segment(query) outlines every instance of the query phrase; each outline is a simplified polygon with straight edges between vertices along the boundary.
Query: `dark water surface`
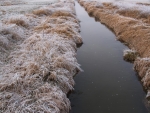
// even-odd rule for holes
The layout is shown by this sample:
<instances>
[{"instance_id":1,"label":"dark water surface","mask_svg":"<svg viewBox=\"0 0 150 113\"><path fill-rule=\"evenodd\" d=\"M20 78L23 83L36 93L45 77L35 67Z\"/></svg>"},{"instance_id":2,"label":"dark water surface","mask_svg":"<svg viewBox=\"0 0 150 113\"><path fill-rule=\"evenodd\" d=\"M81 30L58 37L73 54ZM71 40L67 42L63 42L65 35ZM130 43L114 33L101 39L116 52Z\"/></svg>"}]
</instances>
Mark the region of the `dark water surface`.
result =
<instances>
[{"instance_id":1,"label":"dark water surface","mask_svg":"<svg viewBox=\"0 0 150 113\"><path fill-rule=\"evenodd\" d=\"M108 29L100 23L95 21L94 18L89 17L83 8L76 2L76 12L78 17L81 21L80 26L81 24L81 35L83 39L84 44L82 46L78 51L77 56L78 61L82 66L83 72L78 74L75 78L76 85L75 86L75 91L70 94L69 98L71 101L72 111L71 109L70 113L149 113L145 105L145 93L139 80L136 74L133 70L133 64L124 61L122 55L123 51L126 47L121 43L115 40L115 35Z\"/></svg>"}]
</instances>

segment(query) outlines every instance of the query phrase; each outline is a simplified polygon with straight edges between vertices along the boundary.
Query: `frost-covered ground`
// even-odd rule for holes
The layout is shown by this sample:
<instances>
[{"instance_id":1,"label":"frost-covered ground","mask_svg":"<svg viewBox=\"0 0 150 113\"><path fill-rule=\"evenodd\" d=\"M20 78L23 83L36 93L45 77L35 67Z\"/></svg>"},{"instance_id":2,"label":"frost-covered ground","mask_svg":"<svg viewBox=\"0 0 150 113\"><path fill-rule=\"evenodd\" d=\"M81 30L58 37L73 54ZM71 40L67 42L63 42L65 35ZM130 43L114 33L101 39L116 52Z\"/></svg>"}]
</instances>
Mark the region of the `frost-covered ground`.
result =
<instances>
[{"instance_id":1,"label":"frost-covered ground","mask_svg":"<svg viewBox=\"0 0 150 113\"><path fill-rule=\"evenodd\" d=\"M0 3L0 44L0 113L62 113L68 113L70 108L70 103L66 95L69 91L73 89L74 82L73 77L77 72L81 70L79 64L77 63L76 56L77 45L82 44L82 40L79 33L80 29L78 20L75 14L74 3L72 0L62 1L50 1L46 0L42 1L29 0L31 1L7 0L1 0Z\"/></svg>"},{"instance_id":2,"label":"frost-covered ground","mask_svg":"<svg viewBox=\"0 0 150 113\"><path fill-rule=\"evenodd\" d=\"M150 4L149 2L145 3L135 2L132 1L128 2L127 0L123 1L118 0L120 1L114 0L116 1L107 0L107 2L103 0L79 0L79 3L86 9L89 14L90 15L95 17L95 19L106 25L111 29L113 30L116 35L118 40L126 44L131 50L128 50L124 51L124 59L128 61L134 62L134 69L138 72L139 76L140 77L144 87L147 91L147 98L150 104Z\"/></svg>"},{"instance_id":3,"label":"frost-covered ground","mask_svg":"<svg viewBox=\"0 0 150 113\"><path fill-rule=\"evenodd\" d=\"M5 18L9 17L9 15L24 14L32 11L33 10L42 6L51 4L60 1L58 0L0 0L0 18L4 19L2 18L5 17Z\"/></svg>"}]
</instances>

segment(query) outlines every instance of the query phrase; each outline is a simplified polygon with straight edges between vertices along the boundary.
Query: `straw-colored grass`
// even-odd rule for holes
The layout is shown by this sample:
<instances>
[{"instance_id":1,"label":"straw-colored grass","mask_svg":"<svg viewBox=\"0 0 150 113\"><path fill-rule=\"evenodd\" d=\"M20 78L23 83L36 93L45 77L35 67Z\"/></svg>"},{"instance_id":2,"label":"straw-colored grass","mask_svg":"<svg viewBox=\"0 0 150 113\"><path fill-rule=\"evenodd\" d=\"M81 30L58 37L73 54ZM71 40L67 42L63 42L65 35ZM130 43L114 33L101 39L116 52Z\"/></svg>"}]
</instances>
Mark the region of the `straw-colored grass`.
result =
<instances>
[{"instance_id":1,"label":"straw-colored grass","mask_svg":"<svg viewBox=\"0 0 150 113\"><path fill-rule=\"evenodd\" d=\"M35 10L34 9L33 14L40 16L41 16L45 15L48 16L52 14L52 11L46 8L42 8L40 9Z\"/></svg>"},{"instance_id":2,"label":"straw-colored grass","mask_svg":"<svg viewBox=\"0 0 150 113\"><path fill-rule=\"evenodd\" d=\"M28 112L35 113L69 113L70 107L70 102L67 97L67 93L73 89L74 83L73 77L77 72L81 71L80 65L77 63L76 54L77 48L77 44L81 44L82 42L81 36L79 34L79 22L74 13L74 2L68 1L70 2L61 2L56 4L52 4L52 6L45 6L45 8L41 8L36 10L31 14L27 14L25 15L27 19L21 18L25 23L26 21L29 27L25 28L23 22L9 19L3 27L0 27L0 44L4 44L0 46L0 72L1 76L0 83L0 112L5 113L14 113L12 112L20 113L24 113ZM51 14L51 7L53 11ZM66 10L60 10L61 8ZM10 45L13 48L9 48ZM7 63L4 62L7 61Z\"/></svg>"},{"instance_id":3,"label":"straw-colored grass","mask_svg":"<svg viewBox=\"0 0 150 113\"><path fill-rule=\"evenodd\" d=\"M150 77L149 69L150 65L150 59L148 58L141 58L143 59L139 58L137 59L136 60L134 64L134 68L137 72L138 71L139 76L142 78L143 86L147 89L149 89L150 85L150 81L149 83L150 79L149 81Z\"/></svg>"},{"instance_id":4,"label":"straw-colored grass","mask_svg":"<svg viewBox=\"0 0 150 113\"><path fill-rule=\"evenodd\" d=\"M150 92L150 71L149 73L150 67L150 59L149 61L150 53L150 37L149 30L150 32L149 21L149 15L148 13L144 13L139 10L133 9L135 8L129 9L122 9L116 5L115 5L111 3L104 3L100 6L102 7L96 7L95 4L99 4L99 2L95 2L95 3L89 1L79 0L79 3L81 3L90 15L94 16L95 18L108 27L116 34L118 40L126 44L130 48L135 51L125 51L124 58L125 60L129 61L134 62L134 68L138 73L144 86L147 91ZM150 93L149 93L147 94L147 98L149 98L150 97Z\"/></svg>"},{"instance_id":5,"label":"straw-colored grass","mask_svg":"<svg viewBox=\"0 0 150 113\"><path fill-rule=\"evenodd\" d=\"M15 19L10 19L8 22L8 23L13 24L15 24L19 26L27 27L28 25L23 19L17 18Z\"/></svg>"},{"instance_id":6,"label":"straw-colored grass","mask_svg":"<svg viewBox=\"0 0 150 113\"><path fill-rule=\"evenodd\" d=\"M138 10L134 9L132 10L118 10L117 13L124 16L133 18L143 21L145 23L150 24L150 21L149 16L150 18L149 14L143 13Z\"/></svg>"},{"instance_id":7,"label":"straw-colored grass","mask_svg":"<svg viewBox=\"0 0 150 113\"><path fill-rule=\"evenodd\" d=\"M74 17L75 19L75 16L69 12L65 11L57 11L55 12L50 16L54 17L65 16Z\"/></svg>"}]
</instances>

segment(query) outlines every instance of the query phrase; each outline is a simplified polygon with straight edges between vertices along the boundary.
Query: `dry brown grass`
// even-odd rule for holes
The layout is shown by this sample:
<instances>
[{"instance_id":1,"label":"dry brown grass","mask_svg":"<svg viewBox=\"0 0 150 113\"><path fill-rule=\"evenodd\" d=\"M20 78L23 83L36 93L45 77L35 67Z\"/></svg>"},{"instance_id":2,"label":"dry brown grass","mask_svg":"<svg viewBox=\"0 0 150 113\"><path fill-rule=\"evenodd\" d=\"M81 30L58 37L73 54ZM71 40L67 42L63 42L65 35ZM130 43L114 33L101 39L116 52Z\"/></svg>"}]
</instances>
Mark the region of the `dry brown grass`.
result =
<instances>
[{"instance_id":1,"label":"dry brown grass","mask_svg":"<svg viewBox=\"0 0 150 113\"><path fill-rule=\"evenodd\" d=\"M50 33L56 33L67 39L71 40L73 39L76 43L77 45L82 43L81 37L80 37L78 32L80 31L79 27L79 23L78 19L72 17L66 16L61 16L55 17L57 16L52 16L47 18L46 19L46 20L38 26L35 27L35 31L38 32L43 32L47 34Z\"/></svg>"},{"instance_id":2,"label":"dry brown grass","mask_svg":"<svg viewBox=\"0 0 150 113\"><path fill-rule=\"evenodd\" d=\"M1 49L7 49L3 46L3 48L0 46L0 73L2 76L0 80L0 112L7 113L17 112L18 113L32 112L36 113L40 112L51 113L69 113L70 107L70 102L66 95L69 91L73 90L74 82L73 77L77 72L81 70L80 66L77 62L76 56L77 46L78 43L82 44L82 40L79 34L79 22L76 18L74 14L74 2L62 2L59 4L53 4L54 15L50 16L51 14L47 13L48 10L50 10L50 6L45 7L43 11L37 9L35 14L26 14L26 17L22 19L27 19L27 23L30 23L27 29L23 27L23 23L12 20L6 26L7 29L0 29L0 44L7 45L14 47L13 50L5 51L9 53L9 54L1 56L3 52L2 53ZM1 58L7 57L6 60L10 60L6 64L1 66L4 63ZM65 7L68 6L65 11L58 11L58 7ZM15 43L16 45L12 46L11 43ZM26 38L22 43L22 38Z\"/></svg>"},{"instance_id":3,"label":"dry brown grass","mask_svg":"<svg viewBox=\"0 0 150 113\"><path fill-rule=\"evenodd\" d=\"M11 24L15 24L19 26L26 27L28 27L28 25L23 19L19 18L14 18L16 19L11 19L6 23Z\"/></svg>"},{"instance_id":4,"label":"dry brown grass","mask_svg":"<svg viewBox=\"0 0 150 113\"><path fill-rule=\"evenodd\" d=\"M139 16L139 11L137 10L120 10L116 12L119 13L121 15L128 17L137 18L138 14Z\"/></svg>"},{"instance_id":5,"label":"dry brown grass","mask_svg":"<svg viewBox=\"0 0 150 113\"><path fill-rule=\"evenodd\" d=\"M35 31L39 32L47 29L51 29L53 27L49 24L44 23L40 25L35 27Z\"/></svg>"},{"instance_id":6,"label":"dry brown grass","mask_svg":"<svg viewBox=\"0 0 150 113\"><path fill-rule=\"evenodd\" d=\"M42 8L40 9L35 10L34 9L33 14L40 16L46 15L47 16L52 14L52 11L48 9L44 8Z\"/></svg>"},{"instance_id":7,"label":"dry brown grass","mask_svg":"<svg viewBox=\"0 0 150 113\"><path fill-rule=\"evenodd\" d=\"M87 9L86 9L89 15L92 16L93 16L93 14L96 10L95 6L90 6L92 7L87 7Z\"/></svg>"},{"instance_id":8,"label":"dry brown grass","mask_svg":"<svg viewBox=\"0 0 150 113\"><path fill-rule=\"evenodd\" d=\"M67 16L75 18L75 16L69 12L65 11L57 11L55 12L50 16L54 17L65 16Z\"/></svg>"},{"instance_id":9,"label":"dry brown grass","mask_svg":"<svg viewBox=\"0 0 150 113\"><path fill-rule=\"evenodd\" d=\"M70 39L68 40L72 39L71 40L73 39L76 43L77 45L82 43L82 40L78 33L74 31L70 25L58 25L57 27L50 29L46 30L46 33L56 33L60 35L65 38Z\"/></svg>"},{"instance_id":10,"label":"dry brown grass","mask_svg":"<svg viewBox=\"0 0 150 113\"><path fill-rule=\"evenodd\" d=\"M134 64L134 68L138 73L142 80L143 84L143 86L146 88L144 89L149 89L150 85L150 73L149 72L150 62L149 58L141 58L143 59L140 58L136 59L136 60Z\"/></svg>"}]
</instances>

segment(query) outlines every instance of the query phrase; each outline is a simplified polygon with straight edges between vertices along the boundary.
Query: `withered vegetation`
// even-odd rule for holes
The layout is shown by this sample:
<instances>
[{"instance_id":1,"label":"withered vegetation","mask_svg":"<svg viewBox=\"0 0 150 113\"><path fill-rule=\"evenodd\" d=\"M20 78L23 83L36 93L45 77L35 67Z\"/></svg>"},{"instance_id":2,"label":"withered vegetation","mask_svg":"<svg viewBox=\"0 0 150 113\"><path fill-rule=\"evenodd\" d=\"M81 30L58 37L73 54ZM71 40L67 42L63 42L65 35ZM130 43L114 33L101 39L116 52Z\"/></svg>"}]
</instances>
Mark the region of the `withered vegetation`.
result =
<instances>
[{"instance_id":1,"label":"withered vegetation","mask_svg":"<svg viewBox=\"0 0 150 113\"><path fill-rule=\"evenodd\" d=\"M78 44L82 44L82 40L79 31L80 31L79 20L76 18L74 6L74 1L69 0L65 2L60 2L49 5L42 7L22 16L14 17L10 16L7 20L0 23L0 112L5 113L24 113L28 112L33 113L39 113L43 112L48 113L69 113L70 107L70 102L66 95L69 91L73 90L74 82L73 77L77 72L81 71L80 65L77 63L76 54Z\"/></svg>"}]
</instances>

